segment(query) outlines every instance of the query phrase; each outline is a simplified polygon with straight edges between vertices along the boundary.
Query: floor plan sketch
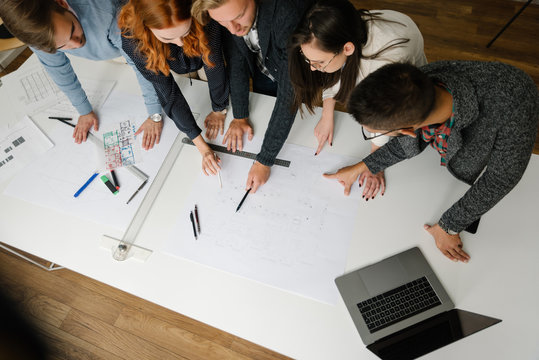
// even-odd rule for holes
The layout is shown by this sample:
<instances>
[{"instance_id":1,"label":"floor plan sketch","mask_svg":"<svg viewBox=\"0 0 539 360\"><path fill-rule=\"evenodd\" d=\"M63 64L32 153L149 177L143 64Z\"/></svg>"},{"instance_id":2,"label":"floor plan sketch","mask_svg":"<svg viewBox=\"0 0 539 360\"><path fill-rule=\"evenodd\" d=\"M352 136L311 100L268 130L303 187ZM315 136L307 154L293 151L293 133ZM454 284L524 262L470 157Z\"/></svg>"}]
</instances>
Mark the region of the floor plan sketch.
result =
<instances>
[{"instance_id":1,"label":"floor plan sketch","mask_svg":"<svg viewBox=\"0 0 539 360\"><path fill-rule=\"evenodd\" d=\"M314 158L311 149L301 146L286 144L278 157L291 161L290 167L272 167L270 180L254 194L249 194L239 212L234 212L245 191L245 180L253 160L220 153L222 169L221 173L223 188L216 186L215 177L199 175L188 197L186 207L181 211L174 228L165 244L165 252L322 301L328 303L334 303L338 297L333 280L344 272L349 241L360 204L360 191L353 192L349 197L343 196L341 184L324 179L323 172L330 172L358 160L325 152ZM194 239L192 227L188 213L197 204L201 228L198 240ZM197 151L192 147L184 147L182 151Z\"/></svg>"}]
</instances>

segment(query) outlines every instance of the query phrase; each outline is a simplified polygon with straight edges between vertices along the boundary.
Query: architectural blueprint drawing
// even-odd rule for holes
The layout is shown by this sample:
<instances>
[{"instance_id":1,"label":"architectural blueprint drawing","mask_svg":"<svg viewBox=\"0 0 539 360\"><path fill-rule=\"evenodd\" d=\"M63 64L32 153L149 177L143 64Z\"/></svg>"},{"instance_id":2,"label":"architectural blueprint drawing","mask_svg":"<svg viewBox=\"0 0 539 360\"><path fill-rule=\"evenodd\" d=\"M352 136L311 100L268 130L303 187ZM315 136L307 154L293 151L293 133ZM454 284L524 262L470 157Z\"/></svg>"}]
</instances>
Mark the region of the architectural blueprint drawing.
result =
<instances>
[{"instance_id":1,"label":"architectural blueprint drawing","mask_svg":"<svg viewBox=\"0 0 539 360\"><path fill-rule=\"evenodd\" d=\"M46 153L40 155L31 163L15 175L4 191L6 195L87 220L122 230L126 229L143 199L179 131L172 120L165 119L160 143L151 150L144 152L144 162L136 165L149 177L148 184L129 204L125 203L140 185L140 179L134 176L127 169L121 168L117 170L117 176L121 184L120 192L116 195L112 195L109 189L97 178L75 199L73 195L96 169L102 175L111 176L104 167L103 154L90 140L80 144L74 143L72 136L73 128L60 123L49 134L55 146ZM132 124L138 126L148 117L142 97L113 91L101 110L100 121L103 129L112 128L127 118L132 119ZM102 139L103 132L94 134Z\"/></svg>"},{"instance_id":2,"label":"architectural blueprint drawing","mask_svg":"<svg viewBox=\"0 0 539 360\"><path fill-rule=\"evenodd\" d=\"M0 139L0 182L16 173L33 160L39 155L45 152L55 145L50 140L34 123L30 118L25 117L8 128L3 128L0 132L2 136Z\"/></svg>"},{"instance_id":3,"label":"architectural blueprint drawing","mask_svg":"<svg viewBox=\"0 0 539 360\"><path fill-rule=\"evenodd\" d=\"M332 304L336 301L338 295L333 279L344 272L350 235L355 225L354 221L360 205L360 192L356 190L348 197L343 196L341 185L323 178L322 173L334 171L358 160L326 152L314 157L312 149L287 143L278 157L292 162L289 168L278 166L272 167L270 180L254 194L249 194L239 212L234 212L245 191L245 180L253 161L225 154L219 154L221 160L223 189L218 188L215 177L199 176L194 183L184 209L180 211L176 224L165 244L165 252L324 302ZM194 239L189 213L196 203L198 208L201 230L198 240ZM196 151L195 147L184 146L182 153Z\"/></svg>"},{"instance_id":4,"label":"architectural blueprint drawing","mask_svg":"<svg viewBox=\"0 0 539 360\"><path fill-rule=\"evenodd\" d=\"M15 86L12 86L13 90L12 96L26 107L27 113L31 115L41 111L57 116L67 116L78 117L78 113L72 105L69 100L59 89L49 76L44 68L40 66L34 66L21 72L15 81ZM83 78L78 78L94 110L100 109L115 84L115 81L99 81Z\"/></svg>"},{"instance_id":5,"label":"architectural blueprint drawing","mask_svg":"<svg viewBox=\"0 0 539 360\"><path fill-rule=\"evenodd\" d=\"M107 170L112 170L124 166L134 165L138 162L140 162L142 153L138 142L136 141L135 136L136 129L130 120L124 120L119 123L115 129L105 132L103 136L105 159L105 166Z\"/></svg>"}]
</instances>

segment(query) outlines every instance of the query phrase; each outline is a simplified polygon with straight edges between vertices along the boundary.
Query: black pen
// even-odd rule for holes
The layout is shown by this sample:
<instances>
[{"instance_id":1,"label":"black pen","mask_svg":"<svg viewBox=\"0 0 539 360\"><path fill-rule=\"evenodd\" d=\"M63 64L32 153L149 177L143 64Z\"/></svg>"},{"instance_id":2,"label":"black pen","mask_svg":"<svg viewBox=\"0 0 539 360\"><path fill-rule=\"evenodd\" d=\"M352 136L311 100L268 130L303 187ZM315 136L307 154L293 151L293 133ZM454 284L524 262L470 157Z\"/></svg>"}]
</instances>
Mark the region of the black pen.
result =
<instances>
[{"instance_id":1,"label":"black pen","mask_svg":"<svg viewBox=\"0 0 539 360\"><path fill-rule=\"evenodd\" d=\"M241 207L247 196L251 190L251 188L249 188L246 192L239 204L236 210L237 213L238 211Z\"/></svg>"},{"instance_id":2,"label":"black pen","mask_svg":"<svg viewBox=\"0 0 539 360\"><path fill-rule=\"evenodd\" d=\"M73 118L65 117L56 117L50 116L47 118L51 119L62 120L67 121L71 121L72 119Z\"/></svg>"},{"instance_id":3,"label":"black pen","mask_svg":"<svg viewBox=\"0 0 539 360\"><path fill-rule=\"evenodd\" d=\"M195 206L194 212L195 216L195 219L197 224L198 234L200 234L201 230L199 219L198 212L198 208L196 204Z\"/></svg>"},{"instance_id":4,"label":"black pen","mask_svg":"<svg viewBox=\"0 0 539 360\"><path fill-rule=\"evenodd\" d=\"M193 214L193 211L191 211L190 214L190 219L192 224L194 236L195 238L196 241L197 239L197 235L196 231L195 222Z\"/></svg>"},{"instance_id":5,"label":"black pen","mask_svg":"<svg viewBox=\"0 0 539 360\"><path fill-rule=\"evenodd\" d=\"M66 117L65 119L69 119L68 120L64 120L64 119L65 118L63 118L53 117L48 117L51 119L59 120L61 122L65 124L74 128L76 127L76 125L68 122L68 121L72 120L67 118Z\"/></svg>"}]
</instances>

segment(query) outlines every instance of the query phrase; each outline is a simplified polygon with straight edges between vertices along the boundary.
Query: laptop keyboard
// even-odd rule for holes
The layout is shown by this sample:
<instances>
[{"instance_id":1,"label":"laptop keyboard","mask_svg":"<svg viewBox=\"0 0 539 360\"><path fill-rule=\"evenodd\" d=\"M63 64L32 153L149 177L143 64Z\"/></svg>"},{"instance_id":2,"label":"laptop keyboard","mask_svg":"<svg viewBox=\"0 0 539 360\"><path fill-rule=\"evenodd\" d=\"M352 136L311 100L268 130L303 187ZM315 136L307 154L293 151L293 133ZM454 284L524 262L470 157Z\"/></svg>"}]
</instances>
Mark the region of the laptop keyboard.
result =
<instances>
[{"instance_id":1,"label":"laptop keyboard","mask_svg":"<svg viewBox=\"0 0 539 360\"><path fill-rule=\"evenodd\" d=\"M370 332L373 333L400 321L441 304L441 302L425 276L418 279L357 304L360 312Z\"/></svg>"}]
</instances>

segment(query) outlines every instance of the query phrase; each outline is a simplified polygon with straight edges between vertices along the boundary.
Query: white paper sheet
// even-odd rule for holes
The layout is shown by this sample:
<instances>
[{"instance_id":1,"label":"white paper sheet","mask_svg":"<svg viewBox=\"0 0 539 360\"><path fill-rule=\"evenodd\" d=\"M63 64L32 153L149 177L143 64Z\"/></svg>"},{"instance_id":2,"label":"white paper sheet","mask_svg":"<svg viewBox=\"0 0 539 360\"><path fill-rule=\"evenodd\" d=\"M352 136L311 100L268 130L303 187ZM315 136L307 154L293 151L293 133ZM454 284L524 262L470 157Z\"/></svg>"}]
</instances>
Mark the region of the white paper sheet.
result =
<instances>
[{"instance_id":1,"label":"white paper sheet","mask_svg":"<svg viewBox=\"0 0 539 360\"><path fill-rule=\"evenodd\" d=\"M0 182L12 176L23 168L39 155L45 152L55 145L50 140L35 124L30 118L25 117L13 125L0 130Z\"/></svg>"},{"instance_id":2,"label":"white paper sheet","mask_svg":"<svg viewBox=\"0 0 539 360\"><path fill-rule=\"evenodd\" d=\"M355 189L349 197L343 197L342 187L338 182L325 179L321 174L334 171L359 160L324 152L315 157L312 149L295 145L286 144L277 158L291 161L290 167L272 166L270 180L254 194L249 194L239 212L234 212L245 192L245 180L253 161L226 154L219 154L222 160L222 174L223 189L219 188L217 178L202 175L196 180L185 207L164 247L165 252L324 302L334 304L338 296L334 281L335 277L342 275L345 269L348 246L359 207L360 191ZM201 230L199 238L195 240L189 214L196 204L198 208ZM185 145L181 152L195 152L194 147Z\"/></svg>"},{"instance_id":3,"label":"white paper sheet","mask_svg":"<svg viewBox=\"0 0 539 360\"><path fill-rule=\"evenodd\" d=\"M172 120L166 118L164 124L160 144L148 151L143 150L144 160L136 166L149 176L149 182L129 204L125 204L129 198L141 184L140 180L123 167L116 171L121 190L114 196L98 177L76 198L72 197L75 193L97 169L101 171L101 175L111 176L104 168L102 154L91 141L80 144L75 144L72 137L73 128L60 123L50 135L56 146L45 154L40 156L22 171L14 177L6 189L5 194L33 203L122 230L126 229L150 186L173 142L179 132ZM148 117L142 97L113 91L100 112L100 129L106 129L122 121L129 119L139 126ZM102 130L95 134L102 139Z\"/></svg>"},{"instance_id":4,"label":"white paper sheet","mask_svg":"<svg viewBox=\"0 0 539 360\"><path fill-rule=\"evenodd\" d=\"M18 72L15 78L10 78L9 83L12 90L10 94L14 100L20 102L27 109L27 113L31 115L40 112L44 112L52 116L65 116L78 117L78 113L72 105L67 97L56 85L49 76L44 68L40 66L33 66L29 68ZM94 110L97 110L101 108L114 86L115 81L111 80L103 81L97 81L86 78L78 78Z\"/></svg>"}]
</instances>

